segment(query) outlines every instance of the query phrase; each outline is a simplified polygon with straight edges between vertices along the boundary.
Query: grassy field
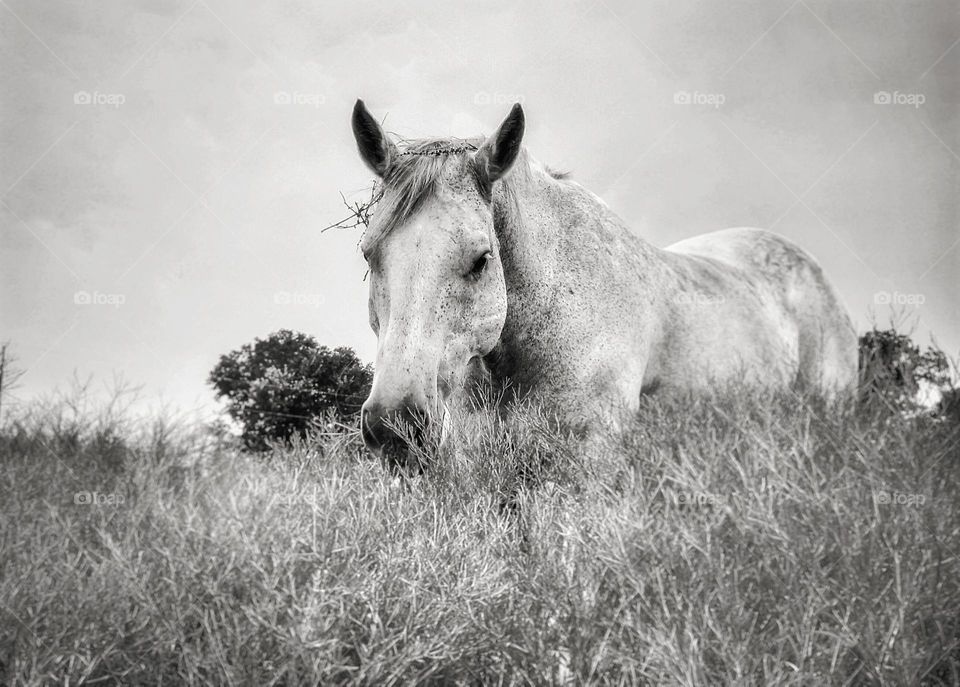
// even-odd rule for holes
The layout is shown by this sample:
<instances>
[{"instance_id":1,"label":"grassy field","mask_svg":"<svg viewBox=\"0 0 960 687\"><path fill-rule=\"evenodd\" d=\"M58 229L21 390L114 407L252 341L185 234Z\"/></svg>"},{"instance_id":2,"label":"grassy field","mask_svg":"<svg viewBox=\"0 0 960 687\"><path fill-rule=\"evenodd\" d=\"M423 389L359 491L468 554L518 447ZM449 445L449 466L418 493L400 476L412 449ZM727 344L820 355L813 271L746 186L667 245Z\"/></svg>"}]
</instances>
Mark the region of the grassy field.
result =
<instances>
[{"instance_id":1,"label":"grassy field","mask_svg":"<svg viewBox=\"0 0 960 687\"><path fill-rule=\"evenodd\" d=\"M115 416L48 408L6 423L0 435L0 684L405 684L960 685L960 432L955 424L883 413L829 411L798 398L732 394L698 402L649 403L622 434L589 447L554 435L537 412L528 409L506 427L487 413L464 419L456 431L457 453L441 454L422 477L400 484L363 456L355 436L328 435L262 456L244 455L227 441L176 426L127 422Z\"/></svg>"}]
</instances>

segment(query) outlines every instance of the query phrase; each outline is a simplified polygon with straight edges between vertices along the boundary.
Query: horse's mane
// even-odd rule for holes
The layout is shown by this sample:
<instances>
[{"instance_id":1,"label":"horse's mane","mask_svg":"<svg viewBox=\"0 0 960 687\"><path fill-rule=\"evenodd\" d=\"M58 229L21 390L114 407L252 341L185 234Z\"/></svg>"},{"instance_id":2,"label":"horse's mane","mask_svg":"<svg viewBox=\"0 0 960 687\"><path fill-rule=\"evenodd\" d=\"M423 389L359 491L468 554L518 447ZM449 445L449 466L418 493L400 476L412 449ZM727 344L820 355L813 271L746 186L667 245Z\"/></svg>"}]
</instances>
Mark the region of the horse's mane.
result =
<instances>
[{"instance_id":1,"label":"horse's mane","mask_svg":"<svg viewBox=\"0 0 960 687\"><path fill-rule=\"evenodd\" d=\"M461 178L468 175L474 179L477 172L473 164L473 155L485 141L485 137L479 136L467 139L453 138L431 138L401 141L398 147L399 156L391 164L381 183L381 190L390 193L377 193L381 198L375 211L374 232L365 232L361 247L364 254L369 254L383 238L413 215L425 200L436 194L454 169L458 172L454 177ZM546 168L547 174L556 179L565 179L570 175ZM524 151L516 162L516 166L528 166L527 157ZM477 178L478 188L483 194L485 185Z\"/></svg>"}]
</instances>

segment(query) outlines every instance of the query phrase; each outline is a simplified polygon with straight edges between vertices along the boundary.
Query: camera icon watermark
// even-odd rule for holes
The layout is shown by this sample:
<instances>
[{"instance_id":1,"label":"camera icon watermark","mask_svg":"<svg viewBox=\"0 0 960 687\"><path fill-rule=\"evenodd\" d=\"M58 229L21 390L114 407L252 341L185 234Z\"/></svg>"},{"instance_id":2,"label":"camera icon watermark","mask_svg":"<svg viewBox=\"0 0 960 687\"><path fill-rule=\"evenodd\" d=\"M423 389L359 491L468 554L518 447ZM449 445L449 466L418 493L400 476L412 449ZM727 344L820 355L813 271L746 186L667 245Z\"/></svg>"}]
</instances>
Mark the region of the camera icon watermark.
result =
<instances>
[{"instance_id":1,"label":"camera icon watermark","mask_svg":"<svg viewBox=\"0 0 960 687\"><path fill-rule=\"evenodd\" d=\"M926 501L926 495L919 493L907 493L896 491L878 490L873 493L873 499L876 504L881 505L888 505L912 507L919 507L924 505Z\"/></svg>"},{"instance_id":2,"label":"camera icon watermark","mask_svg":"<svg viewBox=\"0 0 960 687\"><path fill-rule=\"evenodd\" d=\"M674 105L683 105L708 106L718 109L726 102L726 98L724 94L720 93L705 93L697 91L691 92L682 90L674 93L673 98Z\"/></svg>"},{"instance_id":3,"label":"camera icon watermark","mask_svg":"<svg viewBox=\"0 0 960 687\"><path fill-rule=\"evenodd\" d=\"M106 506L118 506L124 504L125 498L123 494L113 493L103 493L96 491L79 491L74 493L73 499L75 505Z\"/></svg>"},{"instance_id":4,"label":"camera icon watermark","mask_svg":"<svg viewBox=\"0 0 960 687\"><path fill-rule=\"evenodd\" d=\"M74 105L87 106L105 106L118 108L124 104L126 100L125 95L120 93L101 93L98 91L91 92L83 90L74 93L73 98Z\"/></svg>"},{"instance_id":5,"label":"camera icon watermark","mask_svg":"<svg viewBox=\"0 0 960 687\"><path fill-rule=\"evenodd\" d=\"M721 305L726 301L725 297L719 294L713 294L697 292L690 293L680 292L674 299L676 303L683 305L689 305L707 307Z\"/></svg>"},{"instance_id":6,"label":"camera icon watermark","mask_svg":"<svg viewBox=\"0 0 960 687\"><path fill-rule=\"evenodd\" d=\"M923 305L926 299L924 294L916 293L903 293L897 292L879 291L874 294L873 300L876 305L917 306Z\"/></svg>"},{"instance_id":7,"label":"camera icon watermark","mask_svg":"<svg viewBox=\"0 0 960 687\"><path fill-rule=\"evenodd\" d=\"M325 95L318 93L304 93L297 91L276 91L273 96L273 100L274 104L284 106L294 105L295 106L310 106L318 108L325 103Z\"/></svg>"},{"instance_id":8,"label":"camera icon watermark","mask_svg":"<svg viewBox=\"0 0 960 687\"><path fill-rule=\"evenodd\" d=\"M510 105L514 103L525 103L525 95L517 93L503 93L495 92L479 91L474 94L473 103L480 106L489 105Z\"/></svg>"},{"instance_id":9,"label":"camera icon watermark","mask_svg":"<svg viewBox=\"0 0 960 687\"><path fill-rule=\"evenodd\" d=\"M695 506L701 508L711 508L728 504L728 498L722 495L706 492L671 491L666 492L667 499L675 506Z\"/></svg>"},{"instance_id":10,"label":"camera icon watermark","mask_svg":"<svg viewBox=\"0 0 960 687\"><path fill-rule=\"evenodd\" d=\"M91 292L82 290L74 293L73 298L74 304L80 306L97 305L95 306L106 305L118 308L125 303L126 299L125 294L120 294L102 293L97 291Z\"/></svg>"},{"instance_id":11,"label":"camera icon watermark","mask_svg":"<svg viewBox=\"0 0 960 687\"><path fill-rule=\"evenodd\" d=\"M322 294L316 293L307 293L297 292L279 291L274 293L274 303L278 305L291 306L304 306L318 308L324 303L324 298Z\"/></svg>"},{"instance_id":12,"label":"camera icon watermark","mask_svg":"<svg viewBox=\"0 0 960 687\"><path fill-rule=\"evenodd\" d=\"M917 109L927 101L924 93L902 93L898 91L889 92L887 91L876 91L873 96L873 101L875 105L903 105L912 106Z\"/></svg>"},{"instance_id":13,"label":"camera icon watermark","mask_svg":"<svg viewBox=\"0 0 960 687\"><path fill-rule=\"evenodd\" d=\"M675 506L685 508L732 508L738 510L759 506L779 506L789 501L789 494L777 486L768 484L765 477L754 489L737 490L737 489L721 492L709 492L694 490L677 490L670 488L665 488L663 493L667 501Z\"/></svg>"}]
</instances>

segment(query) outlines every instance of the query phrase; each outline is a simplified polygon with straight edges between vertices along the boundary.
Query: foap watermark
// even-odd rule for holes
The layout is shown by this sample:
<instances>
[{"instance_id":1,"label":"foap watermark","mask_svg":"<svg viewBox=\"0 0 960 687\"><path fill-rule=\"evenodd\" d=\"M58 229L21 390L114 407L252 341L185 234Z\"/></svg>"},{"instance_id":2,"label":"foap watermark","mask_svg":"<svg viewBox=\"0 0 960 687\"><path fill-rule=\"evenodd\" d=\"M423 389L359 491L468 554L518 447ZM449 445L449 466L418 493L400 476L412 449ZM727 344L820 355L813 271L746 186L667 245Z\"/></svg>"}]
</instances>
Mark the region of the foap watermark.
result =
<instances>
[{"instance_id":1,"label":"foap watermark","mask_svg":"<svg viewBox=\"0 0 960 687\"><path fill-rule=\"evenodd\" d=\"M889 92L887 91L879 91L874 93L873 99L874 105L903 105L912 106L917 109L925 103L927 97L922 93L902 93L898 91Z\"/></svg>"},{"instance_id":2,"label":"foap watermark","mask_svg":"<svg viewBox=\"0 0 960 687\"><path fill-rule=\"evenodd\" d=\"M325 95L318 93L305 93L297 91L279 91L274 93L273 100L275 105L291 105L310 106L318 108L325 103Z\"/></svg>"},{"instance_id":3,"label":"foap watermark","mask_svg":"<svg viewBox=\"0 0 960 687\"><path fill-rule=\"evenodd\" d=\"M74 493L73 501L75 505L112 506L118 506L124 504L125 498L123 494L115 493L103 493L96 491L79 491Z\"/></svg>"},{"instance_id":4,"label":"foap watermark","mask_svg":"<svg viewBox=\"0 0 960 687\"><path fill-rule=\"evenodd\" d=\"M924 304L926 299L924 294L916 293L903 293L897 292L879 291L874 294L874 304L879 305L914 306L919 306Z\"/></svg>"},{"instance_id":5,"label":"foap watermark","mask_svg":"<svg viewBox=\"0 0 960 687\"><path fill-rule=\"evenodd\" d=\"M705 93L697 91L691 92L683 90L674 93L673 100L675 105L685 105L708 106L713 107L717 109L725 103L726 99L725 95L721 93Z\"/></svg>"},{"instance_id":6,"label":"foap watermark","mask_svg":"<svg viewBox=\"0 0 960 687\"><path fill-rule=\"evenodd\" d=\"M274 303L278 305L288 305L299 306L320 307L324 301L323 295L318 293L288 292L290 291L279 291L274 294Z\"/></svg>"},{"instance_id":7,"label":"foap watermark","mask_svg":"<svg viewBox=\"0 0 960 687\"><path fill-rule=\"evenodd\" d=\"M118 108L125 103L126 99L125 95L120 93L102 93L98 91L79 91L74 93L73 98L74 105L89 106L105 106Z\"/></svg>"},{"instance_id":8,"label":"foap watermark","mask_svg":"<svg viewBox=\"0 0 960 687\"><path fill-rule=\"evenodd\" d=\"M85 291L76 291L73 297L74 303L81 306L94 305L106 305L119 308L125 303L126 299L125 294L102 293L98 291L91 292Z\"/></svg>"},{"instance_id":9,"label":"foap watermark","mask_svg":"<svg viewBox=\"0 0 960 687\"><path fill-rule=\"evenodd\" d=\"M877 490L873 492L873 499L876 504L881 505L887 505L913 507L919 507L924 505L926 501L926 496L921 493L910 493L895 491Z\"/></svg>"},{"instance_id":10,"label":"foap watermark","mask_svg":"<svg viewBox=\"0 0 960 687\"><path fill-rule=\"evenodd\" d=\"M670 502L675 506L684 505L703 507L713 507L726 504L729 501L727 497L719 494L707 492L695 492L666 490L665 495Z\"/></svg>"},{"instance_id":11,"label":"foap watermark","mask_svg":"<svg viewBox=\"0 0 960 687\"><path fill-rule=\"evenodd\" d=\"M743 492L735 490L727 493L719 493L665 489L664 494L668 501L675 506L710 508L724 506L739 509L749 504L783 503L787 500L787 496L783 491L770 487L763 482L756 491L749 491Z\"/></svg>"},{"instance_id":12,"label":"foap watermark","mask_svg":"<svg viewBox=\"0 0 960 687\"><path fill-rule=\"evenodd\" d=\"M719 305L725 302L724 296L717 294L712 294L696 292L692 293L682 292L675 296L675 302L683 305L706 306L714 306Z\"/></svg>"},{"instance_id":13,"label":"foap watermark","mask_svg":"<svg viewBox=\"0 0 960 687\"><path fill-rule=\"evenodd\" d=\"M524 95L516 93L505 93L481 91L474 94L474 104L479 105L510 105L514 103L524 103L525 99Z\"/></svg>"}]
</instances>

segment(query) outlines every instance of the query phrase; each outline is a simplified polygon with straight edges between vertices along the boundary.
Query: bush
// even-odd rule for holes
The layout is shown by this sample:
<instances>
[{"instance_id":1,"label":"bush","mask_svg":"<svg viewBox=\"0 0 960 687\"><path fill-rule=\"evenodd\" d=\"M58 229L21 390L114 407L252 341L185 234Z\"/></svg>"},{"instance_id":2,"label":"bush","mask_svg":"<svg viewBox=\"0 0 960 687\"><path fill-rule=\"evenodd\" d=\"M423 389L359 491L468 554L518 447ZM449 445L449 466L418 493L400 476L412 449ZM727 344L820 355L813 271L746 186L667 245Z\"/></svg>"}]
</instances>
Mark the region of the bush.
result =
<instances>
[{"instance_id":1,"label":"bush","mask_svg":"<svg viewBox=\"0 0 960 687\"><path fill-rule=\"evenodd\" d=\"M312 422L325 415L332 415L334 422L352 425L372 383L372 368L359 360L352 349L344 347L333 349L320 345L310 336L281 329L265 339L259 339L221 357L208 380L217 392L217 397L226 399L228 415L241 425L244 445L251 450L264 450L274 441L287 442L295 436L304 437Z\"/></svg>"},{"instance_id":2,"label":"bush","mask_svg":"<svg viewBox=\"0 0 960 687\"><path fill-rule=\"evenodd\" d=\"M879 330L875 328L859 337L860 400L867 405L882 405L894 410L909 411L918 408L917 397L923 383L945 395L952 389L949 365L946 355L935 347L929 347L924 352L907 335L899 333L895 329Z\"/></svg>"}]
</instances>

